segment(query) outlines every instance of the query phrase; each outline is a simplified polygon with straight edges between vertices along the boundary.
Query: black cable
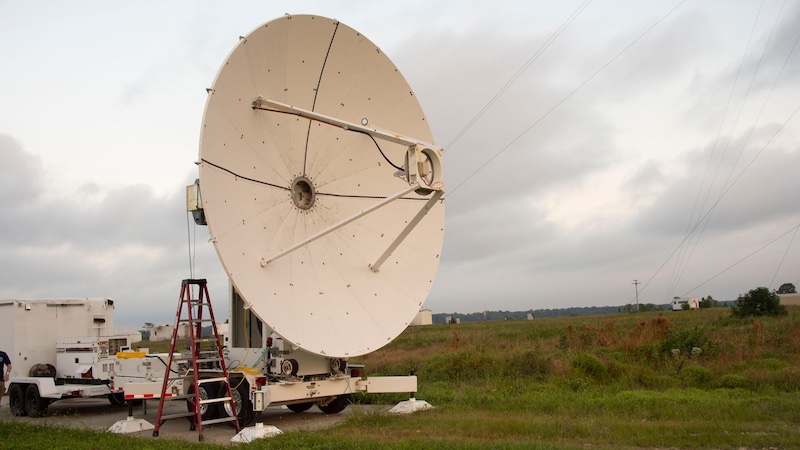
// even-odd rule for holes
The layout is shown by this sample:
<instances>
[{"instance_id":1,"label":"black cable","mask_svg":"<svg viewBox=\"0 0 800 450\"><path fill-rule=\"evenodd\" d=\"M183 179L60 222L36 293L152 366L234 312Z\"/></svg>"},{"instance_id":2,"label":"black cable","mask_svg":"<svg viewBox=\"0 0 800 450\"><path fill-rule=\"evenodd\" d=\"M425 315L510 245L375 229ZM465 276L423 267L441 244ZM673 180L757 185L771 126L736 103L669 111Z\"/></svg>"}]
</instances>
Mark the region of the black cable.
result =
<instances>
[{"instance_id":1,"label":"black cable","mask_svg":"<svg viewBox=\"0 0 800 450\"><path fill-rule=\"evenodd\" d=\"M163 363L166 368L167 366L170 372L178 374L180 372L173 370L174 369L168 367L167 362L164 361L160 356L156 355L147 355L144 357L149 358L156 358Z\"/></svg>"},{"instance_id":2,"label":"black cable","mask_svg":"<svg viewBox=\"0 0 800 450\"><path fill-rule=\"evenodd\" d=\"M311 111L315 111L316 102L322 79L330 52L333 45L338 28L340 23L337 20L332 35L320 72L316 88L314 91L314 97L312 103ZM308 123L305 146L304 150L303 173L304 177L306 175L308 152L308 143L310 139L311 122Z\"/></svg>"},{"instance_id":3,"label":"black cable","mask_svg":"<svg viewBox=\"0 0 800 450\"><path fill-rule=\"evenodd\" d=\"M191 230L190 226L189 217L191 213L187 211L187 232L188 250L190 278L193 278L193 266L192 251Z\"/></svg>"},{"instance_id":4,"label":"black cable","mask_svg":"<svg viewBox=\"0 0 800 450\"><path fill-rule=\"evenodd\" d=\"M391 162L387 156L385 154L373 136L369 133L359 130L349 130L347 131L352 131L358 133L364 134L368 136L374 143L380 153L389 164L396 169L402 171L405 169L403 168L398 166Z\"/></svg>"},{"instance_id":5,"label":"black cable","mask_svg":"<svg viewBox=\"0 0 800 450\"><path fill-rule=\"evenodd\" d=\"M202 162L207 164L213 167L228 173L238 178L239 178L256 183L265 185L285 190L290 190L290 188L259 180L243 176L240 175L230 170L215 164L205 159L201 159Z\"/></svg>"},{"instance_id":6,"label":"black cable","mask_svg":"<svg viewBox=\"0 0 800 450\"><path fill-rule=\"evenodd\" d=\"M210 162L204 159L201 159L202 162L236 177L259 184L277 188L288 191L290 188L251 178L240 175L230 170ZM387 196L358 195L344 194L338 194L321 192L317 192L316 195L321 196L325 196L347 198L374 199L385 199ZM400 199L405 200L426 201L429 199L425 197L401 197ZM349 130L360 133L370 134L355 130ZM387 158L387 162L397 168ZM399 171L404 169L398 168ZM187 221L187 227L189 226Z\"/></svg>"}]
</instances>

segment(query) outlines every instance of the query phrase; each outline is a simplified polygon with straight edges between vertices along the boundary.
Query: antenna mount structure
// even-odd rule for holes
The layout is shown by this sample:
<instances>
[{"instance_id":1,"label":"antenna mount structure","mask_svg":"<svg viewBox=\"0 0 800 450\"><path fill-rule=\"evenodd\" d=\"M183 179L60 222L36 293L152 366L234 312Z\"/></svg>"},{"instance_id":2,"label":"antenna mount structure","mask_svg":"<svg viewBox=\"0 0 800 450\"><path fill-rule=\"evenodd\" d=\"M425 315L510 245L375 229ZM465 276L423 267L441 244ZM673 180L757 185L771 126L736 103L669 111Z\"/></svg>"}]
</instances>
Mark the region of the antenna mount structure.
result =
<instances>
[{"instance_id":1,"label":"antenna mount structure","mask_svg":"<svg viewBox=\"0 0 800 450\"><path fill-rule=\"evenodd\" d=\"M318 355L345 358L375 351L399 335L419 311L432 285L440 259L444 227L442 148L434 144L428 121L407 82L385 54L361 34L339 22L318 16L294 15L266 22L239 41L221 68L208 95L201 133L199 167L203 216L208 225L212 241L229 278L255 315L293 345ZM199 187L194 197L200 202Z\"/></svg>"}]
</instances>

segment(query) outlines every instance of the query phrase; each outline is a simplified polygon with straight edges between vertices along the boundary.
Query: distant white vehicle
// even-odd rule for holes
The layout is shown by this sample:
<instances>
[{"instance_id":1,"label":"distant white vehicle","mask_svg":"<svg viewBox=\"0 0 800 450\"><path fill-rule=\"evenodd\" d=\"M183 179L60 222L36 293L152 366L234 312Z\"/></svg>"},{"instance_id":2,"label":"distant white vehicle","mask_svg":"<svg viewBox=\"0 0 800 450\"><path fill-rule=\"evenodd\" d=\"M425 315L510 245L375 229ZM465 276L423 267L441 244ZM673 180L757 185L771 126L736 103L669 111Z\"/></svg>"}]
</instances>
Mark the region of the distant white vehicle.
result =
<instances>
[{"instance_id":1,"label":"distant white vehicle","mask_svg":"<svg viewBox=\"0 0 800 450\"><path fill-rule=\"evenodd\" d=\"M684 309L700 309L700 300L694 297L690 298L679 298L677 297L672 300L672 311L680 311Z\"/></svg>"}]
</instances>

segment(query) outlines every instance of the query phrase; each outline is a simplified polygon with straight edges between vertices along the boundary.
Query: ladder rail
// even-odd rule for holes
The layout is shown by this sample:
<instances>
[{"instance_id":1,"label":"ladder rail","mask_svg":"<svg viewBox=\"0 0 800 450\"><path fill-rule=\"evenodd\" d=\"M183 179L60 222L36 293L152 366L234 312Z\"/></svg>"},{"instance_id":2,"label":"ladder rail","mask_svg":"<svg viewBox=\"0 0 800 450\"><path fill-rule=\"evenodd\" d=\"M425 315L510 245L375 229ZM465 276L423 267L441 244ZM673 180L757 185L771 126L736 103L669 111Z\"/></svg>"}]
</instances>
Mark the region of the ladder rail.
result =
<instances>
[{"instance_id":1,"label":"ladder rail","mask_svg":"<svg viewBox=\"0 0 800 450\"><path fill-rule=\"evenodd\" d=\"M236 418L236 427L238 432L240 426L238 422L238 418L236 412L236 408L235 401L232 394L229 374L227 370L226 364L224 364L224 357L220 343L220 337L216 326L216 322L213 311L210 305L210 299L207 288L207 284L203 284L201 289L205 291L206 298L209 303L208 308L209 316L211 320L213 333L215 339L218 356L221 362L220 366L221 366L223 377L227 380L224 384L226 388L226 395L229 400L231 412L233 417Z\"/></svg>"},{"instance_id":2,"label":"ladder rail","mask_svg":"<svg viewBox=\"0 0 800 450\"><path fill-rule=\"evenodd\" d=\"M176 313L175 326L172 333L167 369L162 386L156 422L153 433L154 438L158 436L160 428L166 420L183 417L192 417L190 431L198 431L198 440L203 441L203 424L208 425L225 422L232 422L237 432L241 430L231 389L229 374L225 362L219 335L205 279L183 279L181 287L181 292ZM229 402L233 415L229 417L203 419L202 408L207 405L221 404ZM182 355L175 357L175 350L180 324L187 324L190 357ZM186 381L192 380L193 393L166 397L169 382L179 379ZM192 411L174 414L164 414L166 401L184 399L191 401ZM225 387L225 392L218 392L218 397L200 398L201 385L205 383L222 383ZM191 376L181 370L176 376L172 376L172 364L176 361L188 361L191 366ZM203 323L211 323L213 338L203 338L202 333ZM201 378L199 370L212 370L217 374L211 377ZM199 367L209 363L219 365L219 370ZM213 349L201 349L202 343L212 343ZM197 298L193 297L192 288L198 286ZM204 318L204 308L208 313L208 318Z\"/></svg>"}]
</instances>

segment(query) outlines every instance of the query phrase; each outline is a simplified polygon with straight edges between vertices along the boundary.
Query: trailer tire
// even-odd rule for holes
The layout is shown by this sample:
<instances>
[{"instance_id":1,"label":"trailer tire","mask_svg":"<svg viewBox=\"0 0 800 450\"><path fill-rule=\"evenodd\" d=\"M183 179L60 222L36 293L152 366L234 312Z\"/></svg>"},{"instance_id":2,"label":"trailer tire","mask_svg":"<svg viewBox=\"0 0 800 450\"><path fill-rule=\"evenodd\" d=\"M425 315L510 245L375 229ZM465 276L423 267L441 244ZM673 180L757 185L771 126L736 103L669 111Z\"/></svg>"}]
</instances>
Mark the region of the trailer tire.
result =
<instances>
[{"instance_id":1,"label":"trailer tire","mask_svg":"<svg viewBox=\"0 0 800 450\"><path fill-rule=\"evenodd\" d=\"M328 401L323 403L317 403L318 408L327 414L334 414L338 413L342 411L348 406L349 402L350 394L344 395L339 395Z\"/></svg>"},{"instance_id":2,"label":"trailer tire","mask_svg":"<svg viewBox=\"0 0 800 450\"><path fill-rule=\"evenodd\" d=\"M244 379L239 379L235 378L229 380L233 400L236 407L236 413L239 426L244 427L250 424L255 419L255 414L249 394L250 388L248 381ZM230 402L223 402L222 412L225 416L230 417L234 416L231 410ZM219 394L220 397L226 397L227 395L225 384L221 383ZM232 426L235 425L233 421L227 423Z\"/></svg>"},{"instance_id":3,"label":"trailer tire","mask_svg":"<svg viewBox=\"0 0 800 450\"><path fill-rule=\"evenodd\" d=\"M203 421L218 418L220 414L217 402L200 405L201 413L201 417ZM219 383L205 383L200 385L198 393L201 400L206 400L211 398L215 398L214 394L219 390L214 387ZM187 411L194 412L194 402L192 398L187 399ZM195 384L191 383L187 394L194 394L195 390ZM195 419L195 416L189 417L190 422L194 423Z\"/></svg>"},{"instance_id":4,"label":"trailer tire","mask_svg":"<svg viewBox=\"0 0 800 450\"><path fill-rule=\"evenodd\" d=\"M47 414L49 402L41 397L37 385L31 383L26 390L25 397L25 404L27 415L32 418L42 417Z\"/></svg>"},{"instance_id":5,"label":"trailer tire","mask_svg":"<svg viewBox=\"0 0 800 450\"><path fill-rule=\"evenodd\" d=\"M120 392L116 393L112 393L107 395L110 404L114 406L119 406L124 405L126 401L124 396L124 392Z\"/></svg>"},{"instance_id":6,"label":"trailer tire","mask_svg":"<svg viewBox=\"0 0 800 450\"><path fill-rule=\"evenodd\" d=\"M23 389L24 385L16 384L10 385L9 394L9 404L12 415L18 417L28 415L25 407L25 393Z\"/></svg>"},{"instance_id":7,"label":"trailer tire","mask_svg":"<svg viewBox=\"0 0 800 450\"><path fill-rule=\"evenodd\" d=\"M290 410L297 413L301 413L306 411L312 407L315 403L316 402L308 402L304 403L298 403L286 405Z\"/></svg>"}]
</instances>

